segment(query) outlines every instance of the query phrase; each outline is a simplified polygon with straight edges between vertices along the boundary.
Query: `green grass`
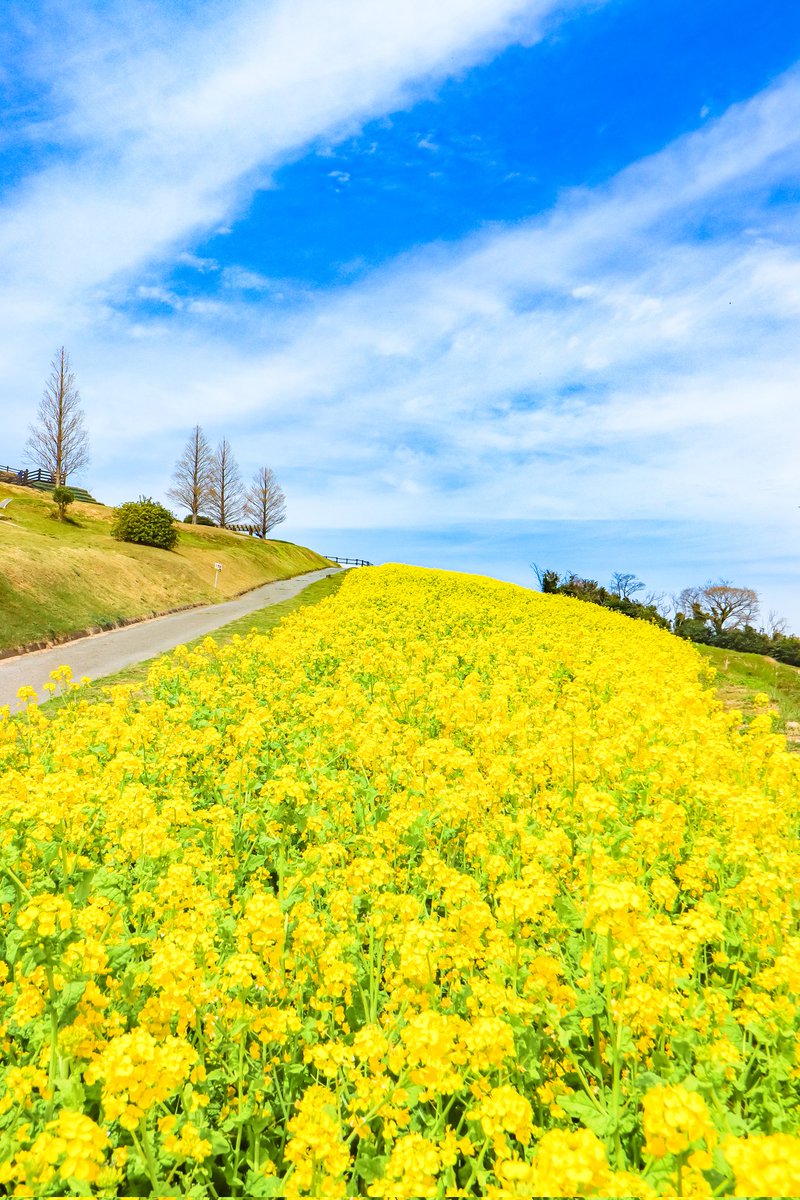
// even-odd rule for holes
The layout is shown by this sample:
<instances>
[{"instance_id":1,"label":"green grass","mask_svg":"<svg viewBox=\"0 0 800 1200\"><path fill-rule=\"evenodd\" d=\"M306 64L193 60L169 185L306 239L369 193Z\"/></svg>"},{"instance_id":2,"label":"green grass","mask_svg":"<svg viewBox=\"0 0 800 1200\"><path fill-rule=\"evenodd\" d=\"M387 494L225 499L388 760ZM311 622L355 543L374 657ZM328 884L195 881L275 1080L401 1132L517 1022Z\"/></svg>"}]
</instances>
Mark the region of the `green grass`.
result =
<instances>
[{"instance_id":1,"label":"green grass","mask_svg":"<svg viewBox=\"0 0 800 1200\"><path fill-rule=\"evenodd\" d=\"M311 584L296 596L256 611L224 626L210 634L186 643L189 650L199 647L209 636L219 645L226 645L236 636L244 636L253 631L266 635L279 625L290 614L307 605L316 603L336 593L344 580L347 572L343 571L335 575L328 576ZM103 695L106 688L119 684L142 685L142 694L146 690L144 686L149 669L157 658L152 658L126 668L112 675L95 680L81 688L79 694L81 698L95 699ZM67 697L57 696L42 707L51 712L67 702Z\"/></svg>"},{"instance_id":2,"label":"green grass","mask_svg":"<svg viewBox=\"0 0 800 1200\"><path fill-rule=\"evenodd\" d=\"M791 729L792 723L800 723L800 670L757 654L736 652L698 644L695 648L718 670L715 685L722 700L726 707L741 709L746 719L754 714L753 697L760 692L770 697L771 706L780 726L786 730L790 742L800 742L800 730Z\"/></svg>"},{"instance_id":3,"label":"green grass","mask_svg":"<svg viewBox=\"0 0 800 1200\"><path fill-rule=\"evenodd\" d=\"M326 559L308 549L283 541L266 541L210 527L180 525L180 539L174 552L115 541L111 536L112 509L102 505L75 502L66 521L54 519L54 505L45 493L0 483L0 499L11 496L11 504L0 513L0 649L42 642L98 626L108 628L120 621L145 617L179 608L222 601L264 583L290 577L330 565ZM214 562L223 563L216 590L214 585Z\"/></svg>"}]
</instances>

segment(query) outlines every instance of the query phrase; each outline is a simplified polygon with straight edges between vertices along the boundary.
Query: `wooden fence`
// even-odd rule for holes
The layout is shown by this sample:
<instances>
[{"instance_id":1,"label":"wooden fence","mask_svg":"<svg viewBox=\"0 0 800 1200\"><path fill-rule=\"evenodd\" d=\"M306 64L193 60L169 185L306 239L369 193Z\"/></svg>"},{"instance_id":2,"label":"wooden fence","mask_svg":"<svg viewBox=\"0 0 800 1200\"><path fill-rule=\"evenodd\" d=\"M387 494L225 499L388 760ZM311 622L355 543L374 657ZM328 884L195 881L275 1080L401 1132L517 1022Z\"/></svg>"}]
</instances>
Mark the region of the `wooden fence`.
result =
<instances>
[{"instance_id":1,"label":"wooden fence","mask_svg":"<svg viewBox=\"0 0 800 1200\"><path fill-rule=\"evenodd\" d=\"M0 476L6 476L8 480L22 484L30 484L37 482L52 484L56 481L52 472L38 468L34 470L25 469L21 469L7 465L0 465Z\"/></svg>"},{"instance_id":2,"label":"wooden fence","mask_svg":"<svg viewBox=\"0 0 800 1200\"><path fill-rule=\"evenodd\" d=\"M254 525L242 524L229 524L224 526L225 529L236 532L245 533L251 536L261 537L260 528Z\"/></svg>"},{"instance_id":3,"label":"wooden fence","mask_svg":"<svg viewBox=\"0 0 800 1200\"><path fill-rule=\"evenodd\" d=\"M353 566L360 567L375 565L367 560L356 558L349 558L327 555L322 555L329 560L343 566ZM261 537L260 529L256 526L244 524L234 524L225 526L226 530L244 533L253 536Z\"/></svg>"},{"instance_id":4,"label":"wooden fence","mask_svg":"<svg viewBox=\"0 0 800 1200\"><path fill-rule=\"evenodd\" d=\"M356 566L361 567L375 565L365 559L345 558L328 555L323 555L331 561L335 562L339 565Z\"/></svg>"}]
</instances>

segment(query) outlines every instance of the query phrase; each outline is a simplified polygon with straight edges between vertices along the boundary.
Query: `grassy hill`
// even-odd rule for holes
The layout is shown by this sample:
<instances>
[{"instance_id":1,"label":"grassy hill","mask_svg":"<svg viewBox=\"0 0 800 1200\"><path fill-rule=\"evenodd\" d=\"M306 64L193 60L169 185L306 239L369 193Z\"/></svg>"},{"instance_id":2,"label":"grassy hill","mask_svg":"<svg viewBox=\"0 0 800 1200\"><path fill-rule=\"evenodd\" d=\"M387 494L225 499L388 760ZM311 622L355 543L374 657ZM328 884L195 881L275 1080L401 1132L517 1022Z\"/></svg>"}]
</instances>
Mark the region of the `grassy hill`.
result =
<instances>
[{"instance_id":1,"label":"grassy hill","mask_svg":"<svg viewBox=\"0 0 800 1200\"><path fill-rule=\"evenodd\" d=\"M717 670L715 686L726 707L741 710L746 722L760 707L754 703L754 697L760 693L769 696L770 708L792 747L800 747L800 670L762 655L732 651L696 643L696 648Z\"/></svg>"},{"instance_id":2,"label":"grassy hill","mask_svg":"<svg viewBox=\"0 0 800 1200\"><path fill-rule=\"evenodd\" d=\"M70 509L70 522L61 522L51 517L55 507L47 495L25 488L0 483L0 500L12 498L8 507L0 511L0 649L49 640L94 626L108 626L122 619L144 617L188 605L224 600L261 584L331 565L309 549L280 541L266 541L210 527L182 525L180 542L173 552L115 541L111 536L112 509L104 505L76 502ZM215 562L223 563L216 591L213 586Z\"/></svg>"}]
</instances>

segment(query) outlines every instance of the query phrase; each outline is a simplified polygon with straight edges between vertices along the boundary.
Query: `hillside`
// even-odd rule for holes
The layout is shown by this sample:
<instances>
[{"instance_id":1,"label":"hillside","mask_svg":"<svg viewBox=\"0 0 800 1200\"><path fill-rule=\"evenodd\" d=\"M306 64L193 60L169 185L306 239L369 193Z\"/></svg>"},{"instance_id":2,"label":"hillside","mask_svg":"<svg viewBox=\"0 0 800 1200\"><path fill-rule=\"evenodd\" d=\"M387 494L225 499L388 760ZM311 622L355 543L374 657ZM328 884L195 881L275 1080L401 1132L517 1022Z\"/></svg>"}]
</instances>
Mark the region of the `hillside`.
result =
<instances>
[{"instance_id":1,"label":"hillside","mask_svg":"<svg viewBox=\"0 0 800 1200\"><path fill-rule=\"evenodd\" d=\"M344 576L336 595L304 607L269 633L180 648L151 665L145 688L111 687L87 704L77 691L57 710L0 723L0 840L3 845L4 982L0 1014L6 1032L6 1113L0 1113L0 1160L8 1193L56 1197L84 1182L83 1194L132 1196L379 1197L720 1197L800 1195L800 1109L797 902L800 765L763 712L746 725L720 705L698 652L669 633L588 604L465 575L387 565Z\"/></svg>"},{"instance_id":2,"label":"hillside","mask_svg":"<svg viewBox=\"0 0 800 1200\"><path fill-rule=\"evenodd\" d=\"M740 710L746 723L765 708L775 716L778 726L785 734L790 745L796 749L800 744L800 669L778 662L764 655L727 650L716 647L696 644L696 649L716 670L715 686L725 708ZM765 695L768 699L766 706L764 700Z\"/></svg>"},{"instance_id":3,"label":"hillside","mask_svg":"<svg viewBox=\"0 0 800 1200\"><path fill-rule=\"evenodd\" d=\"M53 504L47 496L30 489L1 484L0 499L11 498L9 506L0 512L0 649L54 639L94 626L109 626L121 620L144 617L188 605L221 601L269 581L288 578L329 564L315 552L286 542L257 539L215 528L181 526L181 537L175 552L118 542L111 537L112 508L103 505L77 502L71 507L69 523L52 519ZM223 563L216 591L214 585L214 562Z\"/></svg>"}]
</instances>

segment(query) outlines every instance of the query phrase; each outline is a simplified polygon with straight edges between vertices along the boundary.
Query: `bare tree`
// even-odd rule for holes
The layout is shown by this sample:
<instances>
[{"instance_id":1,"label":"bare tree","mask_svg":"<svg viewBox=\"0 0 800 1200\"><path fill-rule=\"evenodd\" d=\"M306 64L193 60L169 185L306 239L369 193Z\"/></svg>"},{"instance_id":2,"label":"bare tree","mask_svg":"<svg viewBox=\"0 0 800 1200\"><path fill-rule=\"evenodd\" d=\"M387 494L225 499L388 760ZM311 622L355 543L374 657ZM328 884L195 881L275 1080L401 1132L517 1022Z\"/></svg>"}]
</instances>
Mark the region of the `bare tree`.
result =
<instances>
[{"instance_id":1,"label":"bare tree","mask_svg":"<svg viewBox=\"0 0 800 1200\"><path fill-rule=\"evenodd\" d=\"M179 504L188 509L192 518L192 524L196 524L198 515L211 504L213 465L214 457L209 444L200 426L196 425L177 463L173 474L174 486L168 490L168 495Z\"/></svg>"},{"instance_id":2,"label":"bare tree","mask_svg":"<svg viewBox=\"0 0 800 1200\"><path fill-rule=\"evenodd\" d=\"M612 576L610 586L610 591L621 599L629 600L634 594L644 590L645 584L639 580L634 574L615 572Z\"/></svg>"},{"instance_id":3,"label":"bare tree","mask_svg":"<svg viewBox=\"0 0 800 1200\"><path fill-rule=\"evenodd\" d=\"M664 619L668 620L671 616L672 606L664 592L650 591L642 598L642 603L647 606L655 609Z\"/></svg>"},{"instance_id":4,"label":"bare tree","mask_svg":"<svg viewBox=\"0 0 800 1200\"><path fill-rule=\"evenodd\" d=\"M789 627L788 621L785 617L781 617L775 610L770 610L767 619L767 632L770 637L774 639L787 635Z\"/></svg>"},{"instance_id":5,"label":"bare tree","mask_svg":"<svg viewBox=\"0 0 800 1200\"><path fill-rule=\"evenodd\" d=\"M262 467L256 473L251 484L246 493L245 508L248 517L254 521L262 538L266 537L268 531L284 521L286 517L286 503L285 496L272 470L267 467Z\"/></svg>"},{"instance_id":6,"label":"bare tree","mask_svg":"<svg viewBox=\"0 0 800 1200\"><path fill-rule=\"evenodd\" d=\"M229 442L224 438L219 444L213 456L211 477L210 498L213 513L220 528L237 523L243 514L244 502L244 490L238 466L233 456Z\"/></svg>"},{"instance_id":7,"label":"bare tree","mask_svg":"<svg viewBox=\"0 0 800 1200\"><path fill-rule=\"evenodd\" d=\"M729 581L721 580L716 584L705 585L703 595L708 614L708 618L717 635L729 629L741 628L752 623L759 613L759 601L757 593L753 589L733 586Z\"/></svg>"},{"instance_id":8,"label":"bare tree","mask_svg":"<svg viewBox=\"0 0 800 1200\"><path fill-rule=\"evenodd\" d=\"M676 613L682 614L685 618L706 619L707 615L703 603L703 589L699 587L686 587L678 594L672 596L672 602Z\"/></svg>"},{"instance_id":9,"label":"bare tree","mask_svg":"<svg viewBox=\"0 0 800 1200\"><path fill-rule=\"evenodd\" d=\"M76 387L68 353L63 346L55 354L37 413L36 422L30 426L26 450L37 466L52 473L55 485L59 488L65 484L68 476L79 471L89 464L89 439L84 423L84 414L80 406L80 395Z\"/></svg>"},{"instance_id":10,"label":"bare tree","mask_svg":"<svg viewBox=\"0 0 800 1200\"><path fill-rule=\"evenodd\" d=\"M759 613L759 597L753 589L734 586L730 581L720 580L716 583L707 583L703 588L685 588L677 598L676 607L687 616L691 613L693 618L707 620L716 635L751 624Z\"/></svg>"}]
</instances>

